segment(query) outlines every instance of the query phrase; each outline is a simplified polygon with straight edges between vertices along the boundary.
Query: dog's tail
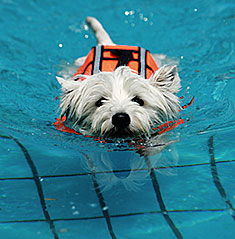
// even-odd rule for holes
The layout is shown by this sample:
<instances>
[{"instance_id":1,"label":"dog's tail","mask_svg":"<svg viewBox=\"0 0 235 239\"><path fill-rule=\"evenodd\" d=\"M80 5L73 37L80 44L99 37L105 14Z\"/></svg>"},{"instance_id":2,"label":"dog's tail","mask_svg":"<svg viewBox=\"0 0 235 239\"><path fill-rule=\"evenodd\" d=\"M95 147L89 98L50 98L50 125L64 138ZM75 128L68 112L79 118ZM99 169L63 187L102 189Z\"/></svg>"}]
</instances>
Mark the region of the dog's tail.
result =
<instances>
[{"instance_id":1,"label":"dog's tail","mask_svg":"<svg viewBox=\"0 0 235 239\"><path fill-rule=\"evenodd\" d=\"M95 34L97 40L97 44L100 45L115 45L112 41L109 35L104 29L102 25L96 18L92 17L88 17L87 16L86 21L91 27Z\"/></svg>"}]
</instances>

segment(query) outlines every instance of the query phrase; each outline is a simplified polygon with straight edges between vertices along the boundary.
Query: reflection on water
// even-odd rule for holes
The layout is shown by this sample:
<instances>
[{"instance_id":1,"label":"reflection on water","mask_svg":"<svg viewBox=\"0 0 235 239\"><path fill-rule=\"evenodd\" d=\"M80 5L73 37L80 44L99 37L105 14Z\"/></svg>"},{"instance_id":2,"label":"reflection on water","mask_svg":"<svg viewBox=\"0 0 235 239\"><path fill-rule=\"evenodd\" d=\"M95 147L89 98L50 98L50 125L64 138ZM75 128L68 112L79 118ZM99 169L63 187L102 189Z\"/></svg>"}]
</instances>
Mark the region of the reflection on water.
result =
<instances>
[{"instance_id":1,"label":"reflection on water","mask_svg":"<svg viewBox=\"0 0 235 239\"><path fill-rule=\"evenodd\" d=\"M149 172L150 168L154 168L157 172L162 173L166 175L174 175L177 173L175 168L172 166L176 166L178 162L178 155L177 151L172 142L170 144L166 144L163 146L156 146L154 150L155 154L151 155L146 154L146 150L152 153L153 149L145 149L144 156L139 155L139 149L138 153L132 150L121 151L103 152L87 153L83 153L84 157L82 161L83 166L87 172L87 170L96 174L99 185L103 191L109 190L119 184L122 184L126 190L132 191L136 191L141 190L141 186L145 184L145 182L149 177ZM151 166L146 165L146 157L149 161Z\"/></svg>"}]
</instances>

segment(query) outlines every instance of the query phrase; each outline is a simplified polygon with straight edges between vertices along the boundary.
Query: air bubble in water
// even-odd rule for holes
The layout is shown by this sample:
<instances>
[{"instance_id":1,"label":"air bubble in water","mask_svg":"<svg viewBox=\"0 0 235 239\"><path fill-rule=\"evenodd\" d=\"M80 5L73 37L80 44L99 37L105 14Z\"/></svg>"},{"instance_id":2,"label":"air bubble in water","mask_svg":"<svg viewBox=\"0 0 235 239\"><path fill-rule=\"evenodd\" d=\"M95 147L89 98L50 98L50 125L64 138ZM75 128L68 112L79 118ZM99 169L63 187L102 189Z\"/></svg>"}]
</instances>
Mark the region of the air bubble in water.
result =
<instances>
[{"instance_id":1,"label":"air bubble in water","mask_svg":"<svg viewBox=\"0 0 235 239\"><path fill-rule=\"evenodd\" d=\"M101 209L104 211L108 210L108 207L106 206Z\"/></svg>"},{"instance_id":2,"label":"air bubble in water","mask_svg":"<svg viewBox=\"0 0 235 239\"><path fill-rule=\"evenodd\" d=\"M79 211L75 211L74 210L73 215L79 215L80 214Z\"/></svg>"}]
</instances>

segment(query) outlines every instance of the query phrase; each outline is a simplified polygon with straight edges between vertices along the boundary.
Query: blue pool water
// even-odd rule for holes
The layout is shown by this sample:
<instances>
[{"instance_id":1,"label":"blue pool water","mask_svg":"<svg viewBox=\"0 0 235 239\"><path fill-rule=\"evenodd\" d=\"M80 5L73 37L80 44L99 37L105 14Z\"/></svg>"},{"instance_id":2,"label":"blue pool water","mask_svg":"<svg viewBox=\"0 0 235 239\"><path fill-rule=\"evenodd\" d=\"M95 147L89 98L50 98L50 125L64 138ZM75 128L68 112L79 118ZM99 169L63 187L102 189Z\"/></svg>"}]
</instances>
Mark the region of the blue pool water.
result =
<instances>
[{"instance_id":1,"label":"blue pool water","mask_svg":"<svg viewBox=\"0 0 235 239\"><path fill-rule=\"evenodd\" d=\"M15 239L104 239L108 238L129 239L171 239L175 238L196 239L235 239L235 156L234 137L235 114L234 75L235 5L233 0L177 1L149 0L126 1L68 0L64 1L48 0L40 1L0 0L0 174L0 238ZM57 131L52 124L58 115L58 102L55 98L61 93L55 76L66 65L70 65L77 57L86 55L96 42L92 33L86 26L84 20L87 15L95 16L101 21L116 43L142 46L154 53L163 53L179 61L179 70L182 81L182 90L180 94L185 96L183 104L188 102L195 95L195 100L191 107L182 112L181 116L189 121L168 133L170 137L178 141L158 155L150 157L150 164L133 151L118 151L118 145L109 144L103 145L86 138Z\"/></svg>"}]
</instances>

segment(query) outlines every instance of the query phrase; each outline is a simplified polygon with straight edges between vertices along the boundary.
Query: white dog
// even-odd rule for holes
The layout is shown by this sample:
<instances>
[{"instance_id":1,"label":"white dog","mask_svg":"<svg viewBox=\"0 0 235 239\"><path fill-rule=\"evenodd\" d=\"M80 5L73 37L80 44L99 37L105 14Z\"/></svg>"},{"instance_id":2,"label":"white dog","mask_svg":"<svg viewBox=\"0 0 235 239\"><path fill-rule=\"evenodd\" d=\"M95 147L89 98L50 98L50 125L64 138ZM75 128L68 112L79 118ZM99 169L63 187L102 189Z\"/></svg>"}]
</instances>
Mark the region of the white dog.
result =
<instances>
[{"instance_id":1,"label":"white dog","mask_svg":"<svg viewBox=\"0 0 235 239\"><path fill-rule=\"evenodd\" d=\"M61 111L61 119L64 115L65 121L63 122L65 126L83 134L103 138L121 139L132 138L149 138L153 132L153 128L165 122L176 118L179 110L179 99L176 95L180 88L180 79L175 65L165 65L159 68L150 53L144 49L139 47L123 46L115 45L112 41L107 33L97 19L91 17L87 17L87 21L95 33L98 45L93 48L86 58L82 65L71 79L67 80L57 76L57 79L62 88L62 93L60 105Z\"/></svg>"}]
</instances>

